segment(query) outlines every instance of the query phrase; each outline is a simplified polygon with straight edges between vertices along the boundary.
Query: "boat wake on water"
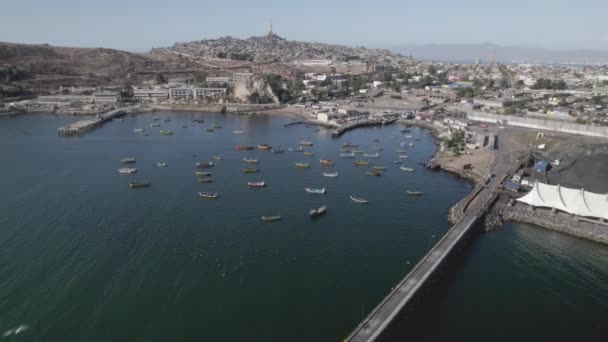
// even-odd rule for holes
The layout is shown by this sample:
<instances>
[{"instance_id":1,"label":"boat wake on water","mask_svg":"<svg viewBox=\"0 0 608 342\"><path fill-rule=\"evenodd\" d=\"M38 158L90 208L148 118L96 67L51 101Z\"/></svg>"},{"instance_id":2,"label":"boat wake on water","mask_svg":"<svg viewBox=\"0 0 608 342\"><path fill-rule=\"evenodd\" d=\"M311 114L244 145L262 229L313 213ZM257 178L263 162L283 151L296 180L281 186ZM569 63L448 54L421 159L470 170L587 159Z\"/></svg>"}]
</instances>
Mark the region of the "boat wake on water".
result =
<instances>
[{"instance_id":1,"label":"boat wake on water","mask_svg":"<svg viewBox=\"0 0 608 342\"><path fill-rule=\"evenodd\" d=\"M17 327L6 331L2 334L2 337L5 338L12 336L15 336L28 330L29 330L29 326L24 324L22 324Z\"/></svg>"}]
</instances>

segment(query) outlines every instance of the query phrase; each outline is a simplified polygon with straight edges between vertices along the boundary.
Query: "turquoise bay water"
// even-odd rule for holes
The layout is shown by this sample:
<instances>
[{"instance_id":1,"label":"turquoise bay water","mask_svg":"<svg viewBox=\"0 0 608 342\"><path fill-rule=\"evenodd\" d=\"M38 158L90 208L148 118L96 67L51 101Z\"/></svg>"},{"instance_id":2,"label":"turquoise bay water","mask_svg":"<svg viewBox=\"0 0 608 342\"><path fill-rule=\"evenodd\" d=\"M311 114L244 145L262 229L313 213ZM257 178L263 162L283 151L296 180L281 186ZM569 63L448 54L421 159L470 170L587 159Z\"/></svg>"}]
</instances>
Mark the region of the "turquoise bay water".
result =
<instances>
[{"instance_id":1,"label":"turquoise bay water","mask_svg":"<svg viewBox=\"0 0 608 342\"><path fill-rule=\"evenodd\" d=\"M31 329L13 338L28 341L334 341L345 337L448 228L446 210L470 190L470 185L448 174L428 171L417 165L431 157L435 147L428 133L414 128L412 134L421 139L410 152L406 165L418 168L416 173L405 173L393 164L400 141L406 141L399 125L354 131L334 140L325 129L317 132L303 126L283 127L292 118L252 118L207 114L155 113L113 122L81 138L60 138L55 129L75 120L71 117L43 115L0 120L0 151L3 161L0 206L0 333L26 323ZM389 167L382 177L369 177L349 159L338 158L340 145L348 140L370 154L374 145L385 149L375 164ZM287 149L303 139L313 140L316 156L309 158L300 153L271 154L265 151L233 151L234 144L253 145L266 143ZM223 157L211 171L215 183L196 183L194 162L210 160L215 154ZM118 175L119 158L135 156L139 172L134 175ZM259 158L261 174L242 175L244 156ZM329 214L313 222L308 218L308 210L328 203ZM174 119L160 128L149 128L153 115L170 116ZM152 188L135 190L126 186L130 180L150 180ZM218 201L199 200L198 191L220 192ZM329 191L325 196L306 194L303 187L324 187ZM283 221L271 224L260 221L260 215L282 215ZM369 205L354 204L347 197L352 194L369 199ZM248 189L247 181L267 181L266 189ZM321 167L318 162L321 157L336 160L336 167ZM405 190L422 190L426 194L419 198L406 196ZM311 169L296 169L295 162L311 160ZM338 170L337 179L321 177L322 171ZM159 136L158 129L173 129L175 136ZM134 128L145 128L149 136L134 135ZM203 131L215 123L224 127L213 132ZM168 168L157 168L156 161L167 161ZM245 130L248 134L234 135L232 130ZM191 123L194 118L206 120L203 124Z\"/></svg>"}]
</instances>

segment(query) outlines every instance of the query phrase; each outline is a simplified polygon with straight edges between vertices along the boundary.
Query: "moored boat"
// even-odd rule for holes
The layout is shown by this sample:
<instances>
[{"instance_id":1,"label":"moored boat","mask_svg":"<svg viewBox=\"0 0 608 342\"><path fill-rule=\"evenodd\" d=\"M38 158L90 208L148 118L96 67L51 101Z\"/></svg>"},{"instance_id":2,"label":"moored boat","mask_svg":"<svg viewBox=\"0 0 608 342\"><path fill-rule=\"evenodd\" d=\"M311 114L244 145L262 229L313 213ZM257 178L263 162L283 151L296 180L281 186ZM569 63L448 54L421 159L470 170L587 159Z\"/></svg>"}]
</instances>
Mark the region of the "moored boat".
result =
<instances>
[{"instance_id":1,"label":"moored boat","mask_svg":"<svg viewBox=\"0 0 608 342\"><path fill-rule=\"evenodd\" d=\"M374 153L376 154L364 154L363 156L367 158L377 158L379 157L379 153Z\"/></svg>"},{"instance_id":2,"label":"moored boat","mask_svg":"<svg viewBox=\"0 0 608 342\"><path fill-rule=\"evenodd\" d=\"M161 125L157 123L154 123L150 124L150 127L160 127Z\"/></svg>"},{"instance_id":3,"label":"moored boat","mask_svg":"<svg viewBox=\"0 0 608 342\"><path fill-rule=\"evenodd\" d=\"M200 183L211 183L214 181L210 178L201 178L196 180Z\"/></svg>"},{"instance_id":4,"label":"moored boat","mask_svg":"<svg viewBox=\"0 0 608 342\"><path fill-rule=\"evenodd\" d=\"M316 209L311 209L309 212L309 216L313 218L316 217L323 215L327 212L327 206L325 205Z\"/></svg>"},{"instance_id":5,"label":"moored boat","mask_svg":"<svg viewBox=\"0 0 608 342\"><path fill-rule=\"evenodd\" d=\"M406 153L407 153L407 150L401 149L395 149L394 152L399 154Z\"/></svg>"},{"instance_id":6,"label":"moored boat","mask_svg":"<svg viewBox=\"0 0 608 342\"><path fill-rule=\"evenodd\" d=\"M325 177L332 178L336 178L338 176L338 172L337 171L333 172L325 172L321 174Z\"/></svg>"},{"instance_id":7,"label":"moored boat","mask_svg":"<svg viewBox=\"0 0 608 342\"><path fill-rule=\"evenodd\" d=\"M235 134L243 134L246 132L241 130L240 130L236 130L232 132Z\"/></svg>"},{"instance_id":8,"label":"moored boat","mask_svg":"<svg viewBox=\"0 0 608 342\"><path fill-rule=\"evenodd\" d=\"M381 147L376 147L378 146L372 148L375 150L378 151L382 151L385 150Z\"/></svg>"},{"instance_id":9,"label":"moored boat","mask_svg":"<svg viewBox=\"0 0 608 342\"><path fill-rule=\"evenodd\" d=\"M140 128L133 129L133 132L136 133L143 133L144 131L145 130L141 128Z\"/></svg>"},{"instance_id":10,"label":"moored boat","mask_svg":"<svg viewBox=\"0 0 608 342\"><path fill-rule=\"evenodd\" d=\"M199 197L206 199L216 199L220 196L219 195L218 193L200 192L199 193Z\"/></svg>"},{"instance_id":11,"label":"moored boat","mask_svg":"<svg viewBox=\"0 0 608 342\"><path fill-rule=\"evenodd\" d=\"M215 160L223 160L223 157L219 156L213 156L212 159Z\"/></svg>"},{"instance_id":12,"label":"moored boat","mask_svg":"<svg viewBox=\"0 0 608 342\"><path fill-rule=\"evenodd\" d=\"M152 120L157 121L161 119L160 117L156 116L155 118L154 116Z\"/></svg>"},{"instance_id":13,"label":"moored boat","mask_svg":"<svg viewBox=\"0 0 608 342\"><path fill-rule=\"evenodd\" d=\"M211 161L205 163L203 162L199 162L195 163L195 166L198 168L204 168L213 167L214 165L215 164Z\"/></svg>"},{"instance_id":14,"label":"moored boat","mask_svg":"<svg viewBox=\"0 0 608 342\"><path fill-rule=\"evenodd\" d=\"M296 163L296 165L295 163L296 167L303 168L309 168L310 166L310 164L308 163Z\"/></svg>"},{"instance_id":15,"label":"moored boat","mask_svg":"<svg viewBox=\"0 0 608 342\"><path fill-rule=\"evenodd\" d=\"M333 161L326 159L320 159L320 164L325 165L334 165L335 163Z\"/></svg>"},{"instance_id":16,"label":"moored boat","mask_svg":"<svg viewBox=\"0 0 608 342\"><path fill-rule=\"evenodd\" d=\"M382 171L387 170L387 168L383 166L374 166L373 169L375 170Z\"/></svg>"},{"instance_id":17,"label":"moored boat","mask_svg":"<svg viewBox=\"0 0 608 342\"><path fill-rule=\"evenodd\" d=\"M216 129L220 129L224 128L220 125L214 124L215 125L211 126L211 128Z\"/></svg>"},{"instance_id":18,"label":"moored boat","mask_svg":"<svg viewBox=\"0 0 608 342\"><path fill-rule=\"evenodd\" d=\"M137 169L135 168L119 168L118 171L119 173L124 174L132 174L137 172Z\"/></svg>"},{"instance_id":19,"label":"moored boat","mask_svg":"<svg viewBox=\"0 0 608 342\"><path fill-rule=\"evenodd\" d=\"M393 162L394 164L399 165L397 164L401 164L404 162L401 160L397 160Z\"/></svg>"},{"instance_id":20,"label":"moored boat","mask_svg":"<svg viewBox=\"0 0 608 342\"><path fill-rule=\"evenodd\" d=\"M345 158L354 158L355 156L355 154L351 152L352 153L342 153L341 152L340 157Z\"/></svg>"},{"instance_id":21,"label":"moored boat","mask_svg":"<svg viewBox=\"0 0 608 342\"><path fill-rule=\"evenodd\" d=\"M406 155L400 155L399 158L402 159L408 159L408 156Z\"/></svg>"},{"instance_id":22,"label":"moored boat","mask_svg":"<svg viewBox=\"0 0 608 342\"><path fill-rule=\"evenodd\" d=\"M350 199L354 202L363 204L367 204L369 202L365 199L360 197L355 197L357 196L350 195Z\"/></svg>"},{"instance_id":23,"label":"moored boat","mask_svg":"<svg viewBox=\"0 0 608 342\"><path fill-rule=\"evenodd\" d=\"M411 172L415 172L415 169L407 167L401 166L400 169L404 171Z\"/></svg>"},{"instance_id":24,"label":"moored boat","mask_svg":"<svg viewBox=\"0 0 608 342\"><path fill-rule=\"evenodd\" d=\"M131 164L136 163L136 159L131 157L126 157L128 158L122 158L120 161L121 163L126 164Z\"/></svg>"},{"instance_id":25,"label":"moored boat","mask_svg":"<svg viewBox=\"0 0 608 342\"><path fill-rule=\"evenodd\" d=\"M314 156L314 153L306 151L303 153L305 156Z\"/></svg>"},{"instance_id":26,"label":"moored boat","mask_svg":"<svg viewBox=\"0 0 608 342\"><path fill-rule=\"evenodd\" d=\"M312 194L326 194L326 189L324 188L317 189L313 188L305 188L305 191Z\"/></svg>"},{"instance_id":27,"label":"moored boat","mask_svg":"<svg viewBox=\"0 0 608 342\"><path fill-rule=\"evenodd\" d=\"M358 160L354 162L354 165L359 166L369 166L370 164L370 162L362 160Z\"/></svg>"},{"instance_id":28,"label":"moored boat","mask_svg":"<svg viewBox=\"0 0 608 342\"><path fill-rule=\"evenodd\" d=\"M245 168L241 171L244 173L259 173L260 171L260 169L252 168Z\"/></svg>"},{"instance_id":29,"label":"moored boat","mask_svg":"<svg viewBox=\"0 0 608 342\"><path fill-rule=\"evenodd\" d=\"M129 185L130 188L143 188L150 187L151 185L151 183L147 182L130 182Z\"/></svg>"},{"instance_id":30,"label":"moored boat","mask_svg":"<svg viewBox=\"0 0 608 342\"><path fill-rule=\"evenodd\" d=\"M234 148L235 150L240 151L245 149L245 147L241 145L235 145Z\"/></svg>"},{"instance_id":31,"label":"moored boat","mask_svg":"<svg viewBox=\"0 0 608 342\"><path fill-rule=\"evenodd\" d=\"M285 150L281 148L276 148L278 149L272 149L271 152L276 154L285 152Z\"/></svg>"},{"instance_id":32,"label":"moored boat","mask_svg":"<svg viewBox=\"0 0 608 342\"><path fill-rule=\"evenodd\" d=\"M351 152L355 154L362 154L365 152L361 150L352 150Z\"/></svg>"},{"instance_id":33,"label":"moored boat","mask_svg":"<svg viewBox=\"0 0 608 342\"><path fill-rule=\"evenodd\" d=\"M281 220L281 216L277 215L275 216L261 216L261 219L266 222L272 222L279 221Z\"/></svg>"},{"instance_id":34,"label":"moored boat","mask_svg":"<svg viewBox=\"0 0 608 342\"><path fill-rule=\"evenodd\" d=\"M250 187L255 188L262 188L266 186L265 182L263 181L259 182L249 182L246 184Z\"/></svg>"},{"instance_id":35,"label":"moored boat","mask_svg":"<svg viewBox=\"0 0 608 342\"><path fill-rule=\"evenodd\" d=\"M290 151L288 152L303 152L304 150L302 146L298 147L300 148L295 149L290 147L288 150Z\"/></svg>"},{"instance_id":36,"label":"moored boat","mask_svg":"<svg viewBox=\"0 0 608 342\"><path fill-rule=\"evenodd\" d=\"M420 196L424 193L417 191L407 191L407 194L411 196Z\"/></svg>"},{"instance_id":37,"label":"moored boat","mask_svg":"<svg viewBox=\"0 0 608 342\"><path fill-rule=\"evenodd\" d=\"M207 177L212 175L212 173L210 172L197 172L199 171L195 172L195 175L201 177Z\"/></svg>"},{"instance_id":38,"label":"moored boat","mask_svg":"<svg viewBox=\"0 0 608 342\"><path fill-rule=\"evenodd\" d=\"M341 146L344 148L357 147L360 145L356 144L348 143L345 143Z\"/></svg>"},{"instance_id":39,"label":"moored boat","mask_svg":"<svg viewBox=\"0 0 608 342\"><path fill-rule=\"evenodd\" d=\"M173 135L173 132L169 130L160 130L160 134L163 135Z\"/></svg>"},{"instance_id":40,"label":"moored boat","mask_svg":"<svg viewBox=\"0 0 608 342\"><path fill-rule=\"evenodd\" d=\"M157 166L160 167L167 167L168 164L165 162L157 162Z\"/></svg>"},{"instance_id":41,"label":"moored boat","mask_svg":"<svg viewBox=\"0 0 608 342\"><path fill-rule=\"evenodd\" d=\"M257 164L260 162L256 159L243 158L243 161L246 163L253 164Z\"/></svg>"},{"instance_id":42,"label":"moored boat","mask_svg":"<svg viewBox=\"0 0 608 342\"><path fill-rule=\"evenodd\" d=\"M253 146L245 146L244 149L247 150L253 150L256 148Z\"/></svg>"},{"instance_id":43,"label":"moored boat","mask_svg":"<svg viewBox=\"0 0 608 342\"><path fill-rule=\"evenodd\" d=\"M214 129L212 128L208 128L204 130L207 132L214 132Z\"/></svg>"},{"instance_id":44,"label":"moored boat","mask_svg":"<svg viewBox=\"0 0 608 342\"><path fill-rule=\"evenodd\" d=\"M376 177L381 176L381 172L377 171L368 171L364 173L369 176L374 176Z\"/></svg>"},{"instance_id":45,"label":"moored boat","mask_svg":"<svg viewBox=\"0 0 608 342\"><path fill-rule=\"evenodd\" d=\"M299 140L299 145L306 146L313 146L313 142L304 140L300 141Z\"/></svg>"},{"instance_id":46,"label":"moored boat","mask_svg":"<svg viewBox=\"0 0 608 342\"><path fill-rule=\"evenodd\" d=\"M257 147L258 149L263 150L270 150L272 147L270 145L266 144L258 144Z\"/></svg>"}]
</instances>

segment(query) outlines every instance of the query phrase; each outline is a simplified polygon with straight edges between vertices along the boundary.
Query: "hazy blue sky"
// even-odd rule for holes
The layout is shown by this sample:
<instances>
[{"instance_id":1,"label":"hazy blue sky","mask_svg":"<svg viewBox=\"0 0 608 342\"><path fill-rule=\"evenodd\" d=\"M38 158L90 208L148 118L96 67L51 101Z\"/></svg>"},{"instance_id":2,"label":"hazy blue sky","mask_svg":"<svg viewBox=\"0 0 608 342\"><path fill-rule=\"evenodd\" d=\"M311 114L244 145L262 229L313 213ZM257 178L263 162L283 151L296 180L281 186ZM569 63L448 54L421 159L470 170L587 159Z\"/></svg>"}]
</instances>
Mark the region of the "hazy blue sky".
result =
<instances>
[{"instance_id":1,"label":"hazy blue sky","mask_svg":"<svg viewBox=\"0 0 608 342\"><path fill-rule=\"evenodd\" d=\"M228 35L245 38L266 33L268 18L272 17L276 33L288 39L371 46L390 46L415 43L474 43L489 42L506 45L528 45L557 48L585 48L608 49L608 28L604 22L608 7L608 0L507 0L498 2L491 0L377 0L373 1L339 0L257 0L145 0L0 0L0 41L35 43L72 46L100 46L136 51L145 51L152 47L168 46L175 42L211 38Z\"/></svg>"}]
</instances>

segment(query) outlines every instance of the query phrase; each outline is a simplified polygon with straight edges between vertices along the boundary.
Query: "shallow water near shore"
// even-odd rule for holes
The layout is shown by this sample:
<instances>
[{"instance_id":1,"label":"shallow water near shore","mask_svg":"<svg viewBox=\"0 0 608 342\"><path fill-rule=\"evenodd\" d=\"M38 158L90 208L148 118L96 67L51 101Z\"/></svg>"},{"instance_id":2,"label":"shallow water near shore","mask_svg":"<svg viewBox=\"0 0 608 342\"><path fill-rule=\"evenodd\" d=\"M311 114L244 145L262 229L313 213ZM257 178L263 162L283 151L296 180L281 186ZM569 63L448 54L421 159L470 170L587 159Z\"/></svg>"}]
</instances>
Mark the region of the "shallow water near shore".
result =
<instances>
[{"instance_id":1,"label":"shallow water near shore","mask_svg":"<svg viewBox=\"0 0 608 342\"><path fill-rule=\"evenodd\" d=\"M249 117L188 113L148 113L108 124L80 138L57 137L56 128L79 119L67 116L35 115L0 120L0 148L5 164L0 181L3 195L0 205L0 333L26 323L31 328L18 337L30 341L334 341L344 338L415 264L447 229L447 209L470 191L471 185L447 173L428 171L417 164L429 160L436 147L427 131L412 128L412 135L419 137L404 164L418 169L414 174L402 171L393 162L404 138L400 125L356 130L332 140L330 132L300 125L284 128L294 118L272 116ZM374 154L373 146L382 146L381 157L371 162L388 168L381 177L365 176L365 168L352 166L354 159L339 159L340 147L344 142L359 144L359 149ZM304 139L313 141L314 158L298 153L273 154L267 151L234 151L233 146L266 143L286 150ZM194 162L210 161L212 156L222 156L210 170L214 183L196 183ZM122 157L136 157L136 175L122 175L117 172ZM243 157L260 159L261 174L242 174ZM308 210L328 203L329 214L311 222ZM199 200L198 191L219 192L218 201ZM149 189L128 189L129 180L152 182ZM325 196L307 194L303 187L328 188ZM172 117L172 121L150 128L153 116ZM282 222L262 223L260 215L282 215ZM264 180L268 185L265 189L248 189L247 182ZM348 198L351 194L368 199L369 205L355 204ZM337 161L334 167L319 166L320 157ZM406 196L407 189L425 191L422 197ZM340 175L334 179L322 177L321 173L336 170ZM310 169L296 169L295 162L310 161ZM172 129L174 136L160 136L159 129ZM135 128L144 128L148 135L135 135ZM157 161L167 162L167 168L157 168ZM207 132L215 124L224 128ZM192 119L204 119L205 123L193 123Z\"/></svg>"},{"instance_id":2,"label":"shallow water near shore","mask_svg":"<svg viewBox=\"0 0 608 342\"><path fill-rule=\"evenodd\" d=\"M27 341L337 341L349 333L448 229L447 209L470 191L472 186L451 174L426 170L417 164L429 159L436 148L428 131L412 128L412 135L419 138L404 165L416 168L416 173L403 172L393 162L401 141L406 141L400 125L355 130L333 140L329 132L300 125L284 128L294 118L274 116L246 117L209 114L160 112L145 114L111 123L81 138L58 138L56 129L77 119L68 116L36 115L0 120L0 151L6 164L0 178L3 194L0 207L0 334L24 324L30 328L14 338ZM606 247L537 228L509 224L495 232L483 235L472 244L454 278L448 280L438 303L415 332L429 340L466 337L541 337L553 323L552 339L557 340L567 332L589 327L588 340L597 337L606 316ZM357 148L375 154L373 147L382 146L381 157L372 163L389 168L381 177L369 177L349 159L340 159L338 150L345 141L361 145ZM266 151L234 151L233 146L266 143L282 148L295 147L299 140L313 140L314 158L298 153L273 154ZM196 183L194 162L211 160L214 155L224 157L210 170L214 183ZM136 157L138 173L130 176L117 174L120 158ZM260 159L261 174L242 175L243 157ZM312 222L307 216L308 209L328 203L328 215ZM127 185L130 180L151 181L150 189L131 190ZM220 192L219 201L199 200L197 191ZM328 195L320 196L305 193L304 187L327 187ZM160 122L162 127L149 128L153 116L172 117L172 122ZM260 215L282 215L282 222L262 223ZM265 180L268 188L248 189L246 182ZM368 199L367 206L350 202L350 194ZM320 157L337 161L334 167L319 166ZM336 179L323 178L320 173L335 170L340 174ZM423 197L407 197L405 190L423 190ZM310 161L311 169L296 169L295 162ZM158 129L171 129L175 136L159 136ZM147 136L133 134L134 128L145 128ZM204 131L215 124L224 127L211 132ZM169 166L160 169L155 162L164 160ZM245 135L233 134L233 130L245 130ZM193 123L191 119L204 119L205 123Z\"/></svg>"}]
</instances>

